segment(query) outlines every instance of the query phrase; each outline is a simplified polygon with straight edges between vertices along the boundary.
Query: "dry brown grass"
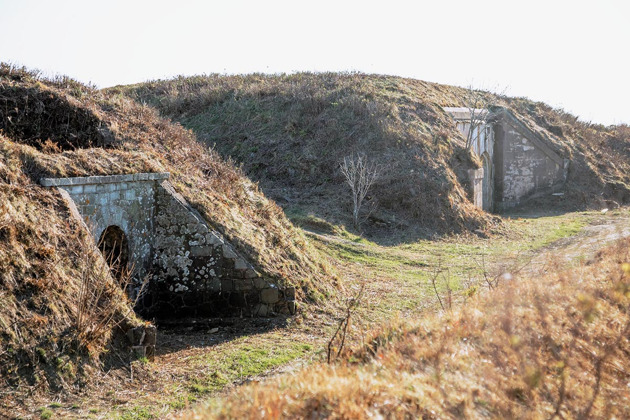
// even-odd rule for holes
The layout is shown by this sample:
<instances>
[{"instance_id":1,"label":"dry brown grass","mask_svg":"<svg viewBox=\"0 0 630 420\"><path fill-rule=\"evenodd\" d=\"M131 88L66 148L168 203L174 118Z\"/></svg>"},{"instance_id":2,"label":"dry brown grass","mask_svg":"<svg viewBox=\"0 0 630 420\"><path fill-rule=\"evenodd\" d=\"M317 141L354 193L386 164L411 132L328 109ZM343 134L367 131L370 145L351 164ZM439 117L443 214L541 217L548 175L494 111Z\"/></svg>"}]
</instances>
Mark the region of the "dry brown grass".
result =
<instances>
[{"instance_id":1,"label":"dry brown grass","mask_svg":"<svg viewBox=\"0 0 630 420\"><path fill-rule=\"evenodd\" d=\"M396 231L395 235L445 233L488 227L493 222L484 213L476 209L467 198L463 184L468 183L466 170L476 165L474 158L464 147L464 141L447 114L425 95L429 84L400 78L357 74L324 73L320 74L299 73L292 75L197 76L108 89L108 93L120 92L155 106L165 115L193 130L202 141L215 147L225 157L230 157L241 164L248 175L261 183L264 190L288 207L306 207L320 217L338 224L351 224L352 198L339 167L343 158L360 152L384 169L366 199L366 207L376 207L371 222L364 225L366 229L387 225L389 229L404 227L407 232Z\"/></svg>"},{"instance_id":2,"label":"dry brown grass","mask_svg":"<svg viewBox=\"0 0 630 420\"><path fill-rule=\"evenodd\" d=\"M330 366L322 364L264 384L243 387L213 407L192 412L186 418L449 418L629 418L630 412L630 241L624 240L598 254L595 260L568 271L557 270L541 277L517 277L471 300L459 309L420 320L398 323L378 330L368 344L346 355L346 361Z\"/></svg>"},{"instance_id":3,"label":"dry brown grass","mask_svg":"<svg viewBox=\"0 0 630 420\"><path fill-rule=\"evenodd\" d=\"M286 219L281 209L266 197L237 168L197 141L192 133L159 117L155 110L118 95L108 95L66 78L47 80L30 71L0 64L0 241L0 391L4 408L15 402L8 395L24 396L39 390L57 390L84 386L87 377L84 373L105 360L99 357L106 346L112 344L112 328L118 325L138 323L122 291L113 284L95 295L81 293L81 283L98 284L113 282L109 272L84 255L94 241L78 222L73 220L65 203L56 192L39 186L39 178L48 176L55 177L169 171L176 188L216 228L225 234L265 276L297 286L301 297L319 298L335 292L333 269ZM93 296L86 308L80 309L80 296ZM127 354L113 351L107 356L127 358ZM81 312L88 319L77 319Z\"/></svg>"},{"instance_id":4,"label":"dry brown grass","mask_svg":"<svg viewBox=\"0 0 630 420\"><path fill-rule=\"evenodd\" d=\"M441 106L465 106L461 99L467 96L467 89L397 77L348 73L299 73L290 75L216 75L183 77L109 89L113 92L121 92L155 106L165 115L194 130L200 139L241 164L248 175L261 183L264 190L286 208L299 207L333 223L351 225L351 198L338 167L343 158L359 151L388 168L370 193L370 204L378 203L378 209L364 229L398 237L405 236L420 225L424 234L491 228L494 222L474 209L466 198L467 169L477 164L464 149L465 142ZM488 104L508 107L533 130L545 137L572 162L565 196L552 205L572 209L615 205L610 200L623 204L630 202L629 131L627 126L605 127L581 122L566 112L523 98L511 98L486 92L475 92Z\"/></svg>"},{"instance_id":5,"label":"dry brown grass","mask_svg":"<svg viewBox=\"0 0 630 420\"><path fill-rule=\"evenodd\" d=\"M139 323L129 306L121 289L115 284L102 258L86 260L83 256L87 252L94 252L95 245L81 224L74 220L64 202L57 194L32 184L22 171L20 160L8 153L0 153L0 390L4 394L0 408L0 413L14 402L13 394L24 396L42 390L59 390L74 385L81 386L86 371L99 364L99 358L106 347L112 345L112 327L116 325L126 328ZM103 289L98 301L87 307L82 307L81 280L87 276L92 283L101 285ZM109 307L108 319L101 319L92 312L103 306ZM0 142L4 147L8 141L0 135ZM99 331L94 330L93 325L102 325ZM85 322L78 323L82 312Z\"/></svg>"}]
</instances>

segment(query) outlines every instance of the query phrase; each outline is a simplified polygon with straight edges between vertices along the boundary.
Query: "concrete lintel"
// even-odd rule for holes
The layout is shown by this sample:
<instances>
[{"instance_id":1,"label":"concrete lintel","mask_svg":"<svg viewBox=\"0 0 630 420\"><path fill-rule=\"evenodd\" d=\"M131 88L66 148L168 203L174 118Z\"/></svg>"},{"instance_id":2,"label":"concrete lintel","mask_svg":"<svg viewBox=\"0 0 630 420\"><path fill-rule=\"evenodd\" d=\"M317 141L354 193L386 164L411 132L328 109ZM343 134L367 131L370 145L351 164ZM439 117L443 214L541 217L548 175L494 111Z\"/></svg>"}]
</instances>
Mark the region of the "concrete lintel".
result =
<instances>
[{"instance_id":1,"label":"concrete lintel","mask_svg":"<svg viewBox=\"0 0 630 420\"><path fill-rule=\"evenodd\" d=\"M84 177L51 178L44 178L40 179L40 185L47 187L79 185L93 184L116 183L142 181L152 181L169 179L171 173L165 172L161 173L141 173L121 175L92 176Z\"/></svg>"},{"instance_id":2,"label":"concrete lintel","mask_svg":"<svg viewBox=\"0 0 630 420\"><path fill-rule=\"evenodd\" d=\"M485 119L489 113L487 109L483 109L463 107L443 107L444 111L451 115L452 118L456 121L460 121L469 122L473 116L476 121Z\"/></svg>"}]
</instances>

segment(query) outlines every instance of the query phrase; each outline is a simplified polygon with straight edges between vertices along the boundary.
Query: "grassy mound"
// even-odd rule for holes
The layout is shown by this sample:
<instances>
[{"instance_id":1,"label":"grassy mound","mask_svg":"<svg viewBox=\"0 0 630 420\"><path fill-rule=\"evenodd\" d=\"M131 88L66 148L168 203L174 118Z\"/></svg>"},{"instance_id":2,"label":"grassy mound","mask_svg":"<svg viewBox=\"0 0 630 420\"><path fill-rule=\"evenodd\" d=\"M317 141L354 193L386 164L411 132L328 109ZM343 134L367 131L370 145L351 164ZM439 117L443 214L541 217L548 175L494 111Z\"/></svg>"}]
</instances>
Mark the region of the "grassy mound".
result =
<instances>
[{"instance_id":1,"label":"grassy mound","mask_svg":"<svg viewBox=\"0 0 630 420\"><path fill-rule=\"evenodd\" d=\"M493 290L474 295L460 309L384 328L367 341L366 345L346 355L342 363L315 365L293 375L287 375L269 382L243 387L210 408L199 408L184 418L436 418L627 418L630 414L630 357L630 241L624 240L600 253L594 260L568 271L554 270L542 277L519 276L502 282Z\"/></svg>"},{"instance_id":2,"label":"grassy mound","mask_svg":"<svg viewBox=\"0 0 630 420\"><path fill-rule=\"evenodd\" d=\"M56 193L36 186L24 172L25 163L19 154L19 147L0 134L0 378L0 387L29 387L33 390L40 389L60 390L70 384L82 386L91 369L97 364L104 349L113 350L121 346L120 333L141 323L135 316L120 286L115 282L87 232L71 215L63 200ZM100 361L107 364L112 361L106 357ZM3 398L3 402L10 403L12 398ZM0 412L7 406L0 405Z\"/></svg>"},{"instance_id":3,"label":"grassy mound","mask_svg":"<svg viewBox=\"0 0 630 420\"><path fill-rule=\"evenodd\" d=\"M369 201L377 206L366 229L387 225L404 227L406 232L419 225L426 234L488 228L492 220L472 207L464 191L467 181L466 170L479 165L464 148L464 142L450 117L442 110L442 106L463 106L467 91L461 88L389 76L328 73L315 74L301 73L292 75L198 76L112 88L111 92L122 92L157 107L160 112L194 131L201 140L242 164L245 172L260 183L264 190L290 212L310 213L332 223L347 223L352 201L339 169L342 157L364 151L371 160L384 166L386 170L371 192ZM583 208L606 199L627 203L630 199L628 142L630 131L627 126L605 127L582 123L567 113L521 98L509 98L486 93L487 103L508 107L534 130L539 132L572 160L567 194L557 205Z\"/></svg>"},{"instance_id":4,"label":"grassy mound","mask_svg":"<svg viewBox=\"0 0 630 420\"><path fill-rule=\"evenodd\" d=\"M71 342L77 337L77 297L85 278L103 277L105 283L112 281L108 270L91 272L88 268L96 269L92 256L84 254L93 240L69 219L69 212L56 192L38 186L40 177L83 176L168 171L175 187L215 228L222 232L263 275L283 284L297 286L301 295L316 298L334 292L335 275L329 266L285 217L281 209L261 193L256 185L246 178L241 171L198 142L191 132L158 116L156 111L119 95L103 93L66 78L47 80L30 71L0 64L0 273L0 363L3 380L12 386L26 379L21 369L31 369L29 383L46 383L53 386L51 376L41 377L35 367L52 366L53 371L67 369L79 379L80 375L65 361L56 363L72 353L65 337ZM138 322L118 289L107 288L95 306L108 308L113 324ZM102 335L103 340L91 340L77 355L98 355L109 337L108 333ZM64 381L57 375L56 384L63 387ZM100 325L95 319L92 331Z\"/></svg>"},{"instance_id":5,"label":"grassy mound","mask_svg":"<svg viewBox=\"0 0 630 420\"><path fill-rule=\"evenodd\" d=\"M280 76L255 75L195 77L153 82L127 87L111 88L112 92L124 92L139 100L156 106L162 113L190 128L207 144L242 164L246 173L260 182L263 189L290 212L306 211L334 223L348 223L347 215L351 214L351 196L338 167L343 157L364 152L369 160L381 166L384 171L370 192L365 209L375 208L366 227L404 228L407 233L417 226L425 234L483 228L487 226L490 219L472 206L462 185L467 181L466 170L477 165L472 156L463 146L459 133L441 108L417 94L407 80L384 77L327 73Z\"/></svg>"}]
</instances>

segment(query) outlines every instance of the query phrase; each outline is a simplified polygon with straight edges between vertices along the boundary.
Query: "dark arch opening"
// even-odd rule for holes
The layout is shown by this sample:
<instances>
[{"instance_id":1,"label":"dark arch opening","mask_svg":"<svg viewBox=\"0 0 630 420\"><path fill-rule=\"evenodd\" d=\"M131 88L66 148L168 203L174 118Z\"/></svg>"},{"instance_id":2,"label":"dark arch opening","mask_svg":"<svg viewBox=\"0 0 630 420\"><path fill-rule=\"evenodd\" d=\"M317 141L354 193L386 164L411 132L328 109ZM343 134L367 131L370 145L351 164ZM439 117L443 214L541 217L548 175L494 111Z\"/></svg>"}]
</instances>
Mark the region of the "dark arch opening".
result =
<instances>
[{"instance_id":1,"label":"dark arch opening","mask_svg":"<svg viewBox=\"0 0 630 420\"><path fill-rule=\"evenodd\" d=\"M128 240L124 232L120 227L112 225L107 227L103 232L99 241L98 246L107 262L114 277L123 285L128 282L129 270L128 266L129 260Z\"/></svg>"}]
</instances>

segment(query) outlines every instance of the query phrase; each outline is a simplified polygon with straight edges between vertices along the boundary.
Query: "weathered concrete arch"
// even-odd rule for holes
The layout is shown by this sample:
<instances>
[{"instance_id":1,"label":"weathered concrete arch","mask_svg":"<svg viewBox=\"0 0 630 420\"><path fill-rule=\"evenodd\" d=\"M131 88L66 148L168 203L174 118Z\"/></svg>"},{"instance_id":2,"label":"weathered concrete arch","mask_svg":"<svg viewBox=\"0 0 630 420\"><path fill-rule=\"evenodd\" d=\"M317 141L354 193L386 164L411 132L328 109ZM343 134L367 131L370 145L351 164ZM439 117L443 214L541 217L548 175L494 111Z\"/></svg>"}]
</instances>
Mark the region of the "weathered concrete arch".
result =
<instances>
[{"instance_id":1,"label":"weathered concrete arch","mask_svg":"<svg viewBox=\"0 0 630 420\"><path fill-rule=\"evenodd\" d=\"M41 180L42 185L57 188L77 217L82 219L97 243L110 226L116 226L125 234L128 244L128 257L137 291L144 280L148 279L148 291L140 300L138 311L149 316L207 316L231 314L247 314L264 316L274 312L294 313L295 307L293 288L284 289L264 278L215 230L174 189L168 181L169 173L145 173L140 174L63 178L46 178Z\"/></svg>"},{"instance_id":2,"label":"weathered concrete arch","mask_svg":"<svg viewBox=\"0 0 630 420\"><path fill-rule=\"evenodd\" d=\"M529 198L558 191L563 188L567 178L569 160L563 157L539 126L533 127L520 120L506 108L493 107L489 110L444 107L444 110L452 116L458 129L466 136L471 131L471 115L482 115L481 119L475 122L471 144L471 150L482 159L483 168L469 171L472 197L475 205L487 211L502 210L516 206Z\"/></svg>"}]
</instances>

